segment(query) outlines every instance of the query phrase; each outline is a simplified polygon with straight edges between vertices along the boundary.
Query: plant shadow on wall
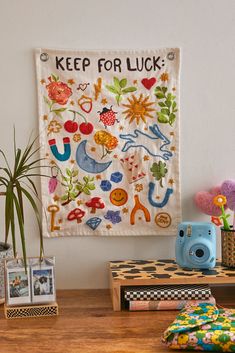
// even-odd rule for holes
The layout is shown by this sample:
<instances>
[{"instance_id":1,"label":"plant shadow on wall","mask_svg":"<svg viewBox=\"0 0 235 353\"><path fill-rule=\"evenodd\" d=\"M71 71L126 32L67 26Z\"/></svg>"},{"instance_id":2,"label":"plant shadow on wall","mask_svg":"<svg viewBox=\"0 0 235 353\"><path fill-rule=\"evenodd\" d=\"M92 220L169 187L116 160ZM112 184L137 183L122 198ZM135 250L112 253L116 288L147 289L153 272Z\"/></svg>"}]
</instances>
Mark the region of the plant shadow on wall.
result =
<instances>
[{"instance_id":1,"label":"plant shadow on wall","mask_svg":"<svg viewBox=\"0 0 235 353\"><path fill-rule=\"evenodd\" d=\"M23 150L16 147L15 128L14 130L14 161L13 166L10 166L9 160L3 150L0 148L0 155L2 156L3 162L0 166L0 178L1 196L5 196L5 248L7 245L10 232L11 234L14 257L17 257L16 230L16 221L18 223L25 269L26 271L26 249L25 226L25 216L24 207L25 201L28 201L33 210L37 220L40 237L40 258L43 258L43 240L40 214L35 199L39 200L37 189L34 182L34 177L45 176L39 171L40 161L44 158L39 158L37 157L40 147L37 147L37 143L38 137L32 139L31 135L26 146Z\"/></svg>"}]
</instances>

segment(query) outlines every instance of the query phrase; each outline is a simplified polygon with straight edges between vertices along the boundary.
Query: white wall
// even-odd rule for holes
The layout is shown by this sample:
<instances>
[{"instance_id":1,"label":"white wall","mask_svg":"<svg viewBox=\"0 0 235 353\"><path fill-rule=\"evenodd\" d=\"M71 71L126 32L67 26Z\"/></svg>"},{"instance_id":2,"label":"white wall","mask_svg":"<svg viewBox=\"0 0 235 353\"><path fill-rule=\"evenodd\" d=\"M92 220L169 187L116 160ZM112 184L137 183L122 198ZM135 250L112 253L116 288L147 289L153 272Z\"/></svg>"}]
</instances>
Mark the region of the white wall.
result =
<instances>
[{"instance_id":1,"label":"white wall","mask_svg":"<svg viewBox=\"0 0 235 353\"><path fill-rule=\"evenodd\" d=\"M15 124L19 144L23 145L32 129L37 129L37 109L33 49L37 47L44 47L88 49L139 49L178 46L182 48L181 87L181 167L183 220L207 220L207 216L203 216L196 210L192 199L195 192L217 184L226 178L235 178L234 158L235 152L234 134L235 130L235 0L101 0L97 1L87 0L0 0L0 42L1 46L0 67L0 106L1 112L0 147L10 153L12 148L13 123ZM108 287L107 262L112 259L139 258L143 259L174 256L174 238L151 237L143 238L126 237L96 238L45 239L46 254L55 254L57 261L57 288L99 288ZM31 212L28 212L27 227L28 254L38 255L38 234ZM0 230L3 235L3 206L1 202L0 217L1 221Z\"/></svg>"}]
</instances>

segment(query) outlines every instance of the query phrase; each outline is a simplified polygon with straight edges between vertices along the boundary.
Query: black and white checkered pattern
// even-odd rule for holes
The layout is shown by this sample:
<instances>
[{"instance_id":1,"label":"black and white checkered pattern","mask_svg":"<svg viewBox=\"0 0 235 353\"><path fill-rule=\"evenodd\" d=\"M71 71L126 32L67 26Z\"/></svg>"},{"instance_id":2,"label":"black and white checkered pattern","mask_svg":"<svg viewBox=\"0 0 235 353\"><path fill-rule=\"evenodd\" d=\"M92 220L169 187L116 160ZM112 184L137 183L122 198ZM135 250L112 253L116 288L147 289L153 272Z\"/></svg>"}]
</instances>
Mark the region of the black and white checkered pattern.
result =
<instances>
[{"instance_id":1,"label":"black and white checkered pattern","mask_svg":"<svg viewBox=\"0 0 235 353\"><path fill-rule=\"evenodd\" d=\"M156 286L126 287L124 290L124 297L126 301L135 300L201 300L208 299L211 295L211 291L209 285L166 285L162 286Z\"/></svg>"}]
</instances>

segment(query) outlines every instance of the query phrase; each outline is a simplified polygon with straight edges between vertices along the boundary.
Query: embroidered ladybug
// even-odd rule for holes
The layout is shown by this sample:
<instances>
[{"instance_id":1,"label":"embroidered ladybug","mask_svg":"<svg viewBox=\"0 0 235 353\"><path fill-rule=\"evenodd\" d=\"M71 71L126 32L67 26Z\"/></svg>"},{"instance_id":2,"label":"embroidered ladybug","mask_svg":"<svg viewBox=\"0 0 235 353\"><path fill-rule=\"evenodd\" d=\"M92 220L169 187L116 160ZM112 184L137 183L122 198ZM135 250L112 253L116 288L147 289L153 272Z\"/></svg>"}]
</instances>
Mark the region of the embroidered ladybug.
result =
<instances>
[{"instance_id":1,"label":"embroidered ladybug","mask_svg":"<svg viewBox=\"0 0 235 353\"><path fill-rule=\"evenodd\" d=\"M117 112L114 112L112 109L112 105L109 109L105 107L103 108L102 112L97 112L100 113L100 120L98 121L102 121L106 129L108 127L106 126L111 126L115 124L115 122L119 122L117 118L116 120L116 116Z\"/></svg>"}]
</instances>

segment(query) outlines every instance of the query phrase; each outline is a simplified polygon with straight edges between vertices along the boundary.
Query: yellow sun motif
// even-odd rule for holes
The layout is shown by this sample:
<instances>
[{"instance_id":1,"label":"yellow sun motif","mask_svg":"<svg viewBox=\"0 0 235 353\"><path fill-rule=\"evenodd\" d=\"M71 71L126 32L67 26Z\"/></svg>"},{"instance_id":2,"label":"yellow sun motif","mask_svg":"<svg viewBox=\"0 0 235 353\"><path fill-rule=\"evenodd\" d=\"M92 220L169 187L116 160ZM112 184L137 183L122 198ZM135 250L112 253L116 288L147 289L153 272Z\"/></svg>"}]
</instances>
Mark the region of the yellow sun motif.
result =
<instances>
[{"instance_id":1,"label":"yellow sun motif","mask_svg":"<svg viewBox=\"0 0 235 353\"><path fill-rule=\"evenodd\" d=\"M127 98L129 103L130 104L123 104L124 107L128 108L122 113L126 115L125 119L130 119L128 123L132 123L135 119L138 126L139 123L141 119L145 124L146 122L146 118L153 118L153 117L150 113L156 110L151 107L153 104L154 106L154 102L149 102L149 96L143 97L143 94L140 94L139 98L135 97L137 96L132 95L131 98Z\"/></svg>"}]
</instances>

